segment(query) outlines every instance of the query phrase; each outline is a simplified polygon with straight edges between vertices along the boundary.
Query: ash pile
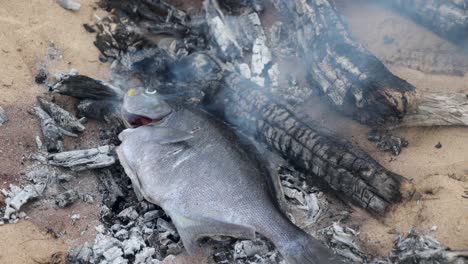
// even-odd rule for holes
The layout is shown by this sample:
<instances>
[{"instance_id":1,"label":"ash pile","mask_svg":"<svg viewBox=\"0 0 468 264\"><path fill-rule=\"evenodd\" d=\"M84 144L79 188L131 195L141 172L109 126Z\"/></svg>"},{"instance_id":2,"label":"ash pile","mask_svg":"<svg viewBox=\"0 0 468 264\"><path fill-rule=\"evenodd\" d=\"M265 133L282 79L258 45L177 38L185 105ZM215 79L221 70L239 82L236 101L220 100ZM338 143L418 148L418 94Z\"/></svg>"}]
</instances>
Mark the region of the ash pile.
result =
<instances>
[{"instance_id":1,"label":"ash pile","mask_svg":"<svg viewBox=\"0 0 468 264\"><path fill-rule=\"evenodd\" d=\"M101 52L99 60L110 63L113 73L112 84L72 72L58 76L56 81L49 84L50 92L79 99L77 117L50 99L41 97L32 112L41 123L42 139L37 138L38 152L31 157L40 166L25 174L23 187L11 186L9 190L3 190L6 206L0 211L4 216L2 223L15 223L20 219L29 217L20 209L27 203L38 199L52 203L61 208L77 202L99 203L100 225L96 226L95 242L85 244L69 252L68 263L164 263L173 256L184 254L185 250L181 238L171 218L159 206L141 200L118 160L114 146L120 144L118 134L126 127L120 116L123 95L132 87L144 87L149 91L157 91L173 101L198 106L226 80L225 71L231 71L272 92L293 107L301 103L312 90L295 75L282 68L274 58L292 58L295 48L288 35L288 28L281 22L274 23L268 31L264 29L259 14L264 8L260 1L205 1L202 8L190 14L163 1L108 1L102 2L102 7L110 12L109 16L101 19L94 26L86 25L88 31L96 33L96 46ZM328 188L312 184L311 179L287 165L278 168L278 164L288 164L283 159L268 151L265 146L259 146L272 165L270 169L280 207L292 222L325 243L336 253L346 258L351 263L458 263L465 253L451 251L429 237L412 232L406 237L396 239L394 250L388 258L379 260L362 248L358 239L359 227L347 225L352 209L330 193ZM258 233L255 240L241 240L225 237L200 241L209 253L209 263L286 263L274 245ZM100 139L92 148L64 151L64 137L78 137L85 130L87 119L94 119L104 124L100 132ZM100 199L74 189L76 174L88 171L99 181ZM79 220L79 214L72 217Z\"/></svg>"}]
</instances>

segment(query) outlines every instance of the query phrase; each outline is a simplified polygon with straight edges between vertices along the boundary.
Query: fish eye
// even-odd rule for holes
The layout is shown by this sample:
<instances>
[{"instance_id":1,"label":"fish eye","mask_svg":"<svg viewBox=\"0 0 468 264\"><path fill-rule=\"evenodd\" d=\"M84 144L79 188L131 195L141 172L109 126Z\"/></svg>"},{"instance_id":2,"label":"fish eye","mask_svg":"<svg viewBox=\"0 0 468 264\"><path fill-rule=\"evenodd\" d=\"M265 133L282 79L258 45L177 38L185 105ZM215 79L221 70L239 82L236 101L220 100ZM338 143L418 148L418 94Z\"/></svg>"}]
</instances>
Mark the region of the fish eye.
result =
<instances>
[{"instance_id":1,"label":"fish eye","mask_svg":"<svg viewBox=\"0 0 468 264\"><path fill-rule=\"evenodd\" d=\"M157 94L157 90L155 89L150 88L146 88L145 91L145 93L150 95Z\"/></svg>"}]
</instances>

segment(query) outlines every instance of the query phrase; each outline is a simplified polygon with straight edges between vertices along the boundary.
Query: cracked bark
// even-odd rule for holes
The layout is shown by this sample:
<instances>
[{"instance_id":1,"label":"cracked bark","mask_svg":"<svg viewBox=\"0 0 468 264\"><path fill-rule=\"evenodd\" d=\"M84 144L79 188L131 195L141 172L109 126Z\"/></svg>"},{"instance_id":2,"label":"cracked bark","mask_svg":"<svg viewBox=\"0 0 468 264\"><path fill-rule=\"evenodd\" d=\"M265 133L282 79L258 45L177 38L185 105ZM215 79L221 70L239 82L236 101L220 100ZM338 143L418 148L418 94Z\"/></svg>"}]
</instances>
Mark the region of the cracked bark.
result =
<instances>
[{"instance_id":1,"label":"cracked bark","mask_svg":"<svg viewBox=\"0 0 468 264\"><path fill-rule=\"evenodd\" d=\"M343 194L360 206L376 214L383 214L392 204L396 203L413 192L412 186L407 179L384 168L364 152L338 139L321 134L300 120L288 106L276 100L269 94L252 82L241 78L236 74L231 74L225 78L223 88L210 100L211 104L210 109L215 109L216 113L222 115L225 120L241 129L247 134L265 143L280 154L297 168L326 182L334 190Z\"/></svg>"},{"instance_id":2,"label":"cracked bark","mask_svg":"<svg viewBox=\"0 0 468 264\"><path fill-rule=\"evenodd\" d=\"M468 94L458 93L428 93L418 92L409 97L409 107L407 112L400 123L393 126L394 127L427 126L468 126Z\"/></svg>"}]
</instances>

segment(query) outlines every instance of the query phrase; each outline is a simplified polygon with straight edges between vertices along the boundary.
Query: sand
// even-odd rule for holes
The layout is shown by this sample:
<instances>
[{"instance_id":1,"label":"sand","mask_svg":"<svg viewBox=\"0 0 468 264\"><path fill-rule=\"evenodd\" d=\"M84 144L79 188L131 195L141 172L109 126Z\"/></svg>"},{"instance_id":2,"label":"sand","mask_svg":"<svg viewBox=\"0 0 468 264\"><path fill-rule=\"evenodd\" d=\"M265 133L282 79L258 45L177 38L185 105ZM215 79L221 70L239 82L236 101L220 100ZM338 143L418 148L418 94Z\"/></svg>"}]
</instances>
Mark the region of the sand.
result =
<instances>
[{"instance_id":1,"label":"sand","mask_svg":"<svg viewBox=\"0 0 468 264\"><path fill-rule=\"evenodd\" d=\"M0 106L4 108L11 120L0 127L0 189L18 181L20 173L29 165L28 157L37 150L34 139L40 132L37 120L27 112L35 102L36 96L46 92L46 86L34 84L34 78L39 68L44 67L52 74L58 71L66 72L72 68L78 69L80 73L103 79L108 79L109 66L98 61L98 50L93 46L94 35L86 33L81 24L94 22L94 0L80 0L82 7L80 11L75 13L63 9L52 0L21 0L17 1L2 1L0 11ZM1 241L0 246L0 263L45 263L53 253L67 251L69 247L94 238L94 229L99 217L96 205L76 205L65 210L44 209L40 206L26 210L35 224L25 221L17 225L0 226ZM72 213L81 213L83 219L76 225L72 225L69 218ZM91 124L91 128L78 143L87 144L86 140L97 133ZM58 240L45 233L47 229L63 235ZM97 181L84 177L85 184L96 186ZM46 55L55 55L55 59Z\"/></svg>"},{"instance_id":2,"label":"sand","mask_svg":"<svg viewBox=\"0 0 468 264\"><path fill-rule=\"evenodd\" d=\"M430 233L444 244L454 249L468 249L468 199L461 198L468 185L468 128L456 128L440 127L400 129L393 132L407 138L411 144L397 158L381 152L365 140L365 132L369 129L340 118L338 131L353 131L348 137L366 150L383 165L389 169L413 180L419 192L423 194L423 200L407 202L393 209L385 218L377 220L358 210L353 216L355 223L361 223L361 240L381 254L388 253L396 233L403 233L415 228L425 233ZM419 90L435 92L461 92L468 93L468 70L458 65L453 75L431 74L431 72L443 72L444 67L449 73L453 65L461 62L468 63L468 56L452 44L442 39L426 29L406 18L398 15L368 1L341 1L340 10L355 37L388 66L393 73L410 82ZM410 57L411 63L398 55L399 51L405 54L417 54ZM389 36L395 40L392 44L383 44L384 36ZM420 65L419 70L407 68L408 65ZM434 147L439 141L443 147L439 149ZM424 51L424 56L417 56L422 51Z\"/></svg>"},{"instance_id":3,"label":"sand","mask_svg":"<svg viewBox=\"0 0 468 264\"><path fill-rule=\"evenodd\" d=\"M100 63L97 59L99 53L93 45L94 35L86 33L81 24L93 22L96 11L92 0L80 0L83 9L75 13L62 9L52 0L4 1L0 8L0 106L6 110L11 120L0 128L0 189L17 180L20 173L29 164L27 157L36 150L34 138L39 132L37 120L26 112L34 104L36 96L46 92L46 87L34 84L34 77L39 67L45 66L51 73L77 68L83 74L105 80L109 78L109 65ZM311 114L325 125L337 131L346 131L343 136L363 148L387 168L413 180L417 188L423 195L423 200L407 202L392 209L386 217L377 219L357 208L350 221L358 224L363 246L376 254L387 255L396 234L406 232L413 227L426 233L431 233L444 244L455 249L468 248L468 200L461 197L465 187L468 187L468 128L421 128L401 129L394 132L409 139L410 145L397 157L379 151L365 137L368 128L341 116L325 106L319 106L312 100L309 104ZM468 92L468 77L465 56L456 47L409 20L372 4L361 1L342 1L340 8L354 35L370 50L386 63L390 70L409 81L419 89L429 91L445 91ZM95 206L77 205L66 210L41 210L30 208L27 213L34 219L17 225L1 226L0 263L31 263L44 262L54 253L66 251L73 245L93 239L93 229L99 218ZM69 214L80 212L85 221L74 227L68 219ZM92 124L90 130L76 143L80 146L89 145L87 141L97 130ZM50 59L46 55L51 46L55 46L59 52L56 59ZM57 239L45 233L48 228L65 235ZM89 187L97 183L85 176L82 183ZM394 41L385 45L384 36L390 36ZM443 148L438 149L433 146L440 142Z\"/></svg>"}]
</instances>

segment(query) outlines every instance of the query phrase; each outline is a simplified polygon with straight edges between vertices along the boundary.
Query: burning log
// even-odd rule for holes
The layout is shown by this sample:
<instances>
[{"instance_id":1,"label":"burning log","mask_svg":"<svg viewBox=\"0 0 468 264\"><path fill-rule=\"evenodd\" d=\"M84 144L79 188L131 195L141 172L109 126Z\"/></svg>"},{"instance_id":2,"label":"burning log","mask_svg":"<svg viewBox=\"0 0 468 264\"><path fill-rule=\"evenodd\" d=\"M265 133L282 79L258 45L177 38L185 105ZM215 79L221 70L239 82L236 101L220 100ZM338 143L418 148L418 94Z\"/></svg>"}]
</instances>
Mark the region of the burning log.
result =
<instances>
[{"instance_id":1,"label":"burning log","mask_svg":"<svg viewBox=\"0 0 468 264\"><path fill-rule=\"evenodd\" d=\"M292 42L297 42L290 45L298 47L298 56L304 58L305 67L310 68L310 77L313 89L324 95L327 101L344 114L351 116L360 122L375 126L389 125L393 126L410 126L459 125L467 125L468 110L467 106L468 98L462 94L456 94L422 93L415 91L412 85L394 75L373 55L360 44L350 36L345 24L329 1L325 0L317 1L305 1L295 0L287 3L283 1L273 1L276 7L285 20L291 21L294 25L289 32L298 32L288 39ZM430 3L442 1L422 1L420 5L430 5ZM441 5L439 11L444 9L446 5ZM410 1L414 6L416 1ZM395 1L401 3L408 1Z\"/></svg>"},{"instance_id":2,"label":"burning log","mask_svg":"<svg viewBox=\"0 0 468 264\"><path fill-rule=\"evenodd\" d=\"M335 9L328 0L312 1L293 0L288 2L280 1L273 1L277 9L285 21L290 21L290 32L298 32L290 36L289 41L296 42L293 46L298 46L297 55L301 57L309 71L313 89L324 95L327 101L344 114L349 115L361 122L374 125L378 125L389 122L398 122L406 112L407 93L413 91L412 85L394 75L373 55L359 43L351 37L344 22L340 17Z\"/></svg>"},{"instance_id":3,"label":"burning log","mask_svg":"<svg viewBox=\"0 0 468 264\"><path fill-rule=\"evenodd\" d=\"M397 0L387 1L383 1L383 3L392 5L399 11L401 11L413 19L422 24L429 27L430 29L456 43L463 44L464 41L468 40L468 2L463 0L431 0L427 1L407 0Z\"/></svg>"},{"instance_id":4,"label":"burning log","mask_svg":"<svg viewBox=\"0 0 468 264\"><path fill-rule=\"evenodd\" d=\"M330 136L319 133L313 128L301 121L287 105L282 103L253 83L240 77L236 74L231 74L224 79L224 84L218 93L208 100L211 104L208 108L222 117L228 122L240 128L247 134L265 143L280 154L297 168L325 181L332 189L345 195L360 206L378 214L383 214L390 205L398 202L413 192L412 185L408 180L401 176L387 170L362 151L348 144Z\"/></svg>"}]
</instances>

